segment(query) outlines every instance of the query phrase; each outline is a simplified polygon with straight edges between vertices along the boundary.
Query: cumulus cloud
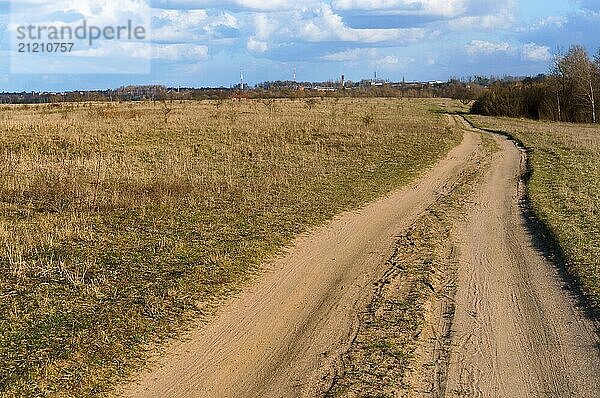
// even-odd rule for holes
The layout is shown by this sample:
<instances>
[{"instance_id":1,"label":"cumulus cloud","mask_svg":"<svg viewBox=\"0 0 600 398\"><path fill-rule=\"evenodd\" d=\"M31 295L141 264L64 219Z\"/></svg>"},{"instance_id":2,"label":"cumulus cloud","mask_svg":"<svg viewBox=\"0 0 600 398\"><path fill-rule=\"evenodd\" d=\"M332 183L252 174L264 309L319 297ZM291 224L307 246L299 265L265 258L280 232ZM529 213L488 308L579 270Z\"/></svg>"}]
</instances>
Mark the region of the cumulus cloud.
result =
<instances>
[{"instance_id":1,"label":"cumulus cloud","mask_svg":"<svg viewBox=\"0 0 600 398\"><path fill-rule=\"evenodd\" d=\"M162 10L153 17L152 32L154 40L159 41L187 41L199 39L198 28L208 23L208 16L206 10L191 10L187 11L173 10Z\"/></svg>"},{"instance_id":2,"label":"cumulus cloud","mask_svg":"<svg viewBox=\"0 0 600 398\"><path fill-rule=\"evenodd\" d=\"M153 46L152 57L155 59L160 59L172 61L177 61L181 60L190 61L206 60L209 51L207 46L203 45L175 44L168 44L166 45Z\"/></svg>"},{"instance_id":3,"label":"cumulus cloud","mask_svg":"<svg viewBox=\"0 0 600 398\"><path fill-rule=\"evenodd\" d=\"M278 21L271 19L266 15L268 14L260 13L254 16L255 38L259 40L266 41L270 38L272 34L278 30Z\"/></svg>"},{"instance_id":4,"label":"cumulus cloud","mask_svg":"<svg viewBox=\"0 0 600 398\"><path fill-rule=\"evenodd\" d=\"M326 4L322 4L319 10L313 13L306 13L300 17L292 19L290 27L284 29L280 32L285 36L302 39L311 42L337 41L344 42L369 43L381 43L392 42L396 44L405 44L414 42L425 39L428 33L427 29L419 28L366 29L356 29L347 26L340 15L336 14L330 6Z\"/></svg>"},{"instance_id":5,"label":"cumulus cloud","mask_svg":"<svg viewBox=\"0 0 600 398\"><path fill-rule=\"evenodd\" d=\"M554 27L561 28L568 22L568 18L564 16L550 16L543 18L538 21L532 25L531 29L541 29L549 27Z\"/></svg>"},{"instance_id":6,"label":"cumulus cloud","mask_svg":"<svg viewBox=\"0 0 600 398\"><path fill-rule=\"evenodd\" d=\"M367 65L371 68L380 69L391 69L414 62L414 59L408 58L400 58L399 56L391 54L382 54L381 50L374 48L356 48L342 51L336 52L322 56L321 59L325 61L349 63L359 63L362 65Z\"/></svg>"},{"instance_id":7,"label":"cumulus cloud","mask_svg":"<svg viewBox=\"0 0 600 398\"><path fill-rule=\"evenodd\" d=\"M596 12L600 13L600 3L596 0L576 0L577 4L579 4L581 8L594 12Z\"/></svg>"},{"instance_id":8,"label":"cumulus cloud","mask_svg":"<svg viewBox=\"0 0 600 398\"><path fill-rule=\"evenodd\" d=\"M600 0L569 0L570 11L553 15L540 4L534 21L529 21L531 8L521 7L518 0L182 0L89 0L103 7L90 7L88 0L14 0L18 6L14 15L23 15L28 22L80 19L86 18L96 24L104 25L142 11L142 5L150 2L153 8L151 38L154 46L102 46L74 55L81 59L104 54L115 58L137 57L158 59L182 72L202 64L212 71L210 77L226 74L223 64L232 59L240 59L240 63L256 65L274 74L278 67L289 70L291 61L300 69L310 64L317 79L323 74L338 74L341 67L349 77L353 69L358 76L366 69L386 69L400 77L405 74L413 79L431 72L438 76L480 73L528 73L552 58L550 48L567 47L574 42L586 45L592 52L596 50L600 21ZM0 35L0 50L10 48L10 35ZM235 76L240 65L227 65ZM269 79L274 77L265 72L263 76ZM3 11L0 6L0 24Z\"/></svg>"},{"instance_id":9,"label":"cumulus cloud","mask_svg":"<svg viewBox=\"0 0 600 398\"><path fill-rule=\"evenodd\" d=\"M498 53L507 53L511 51L511 47L509 43L503 42L493 42L481 40L474 40L465 46L466 52L471 56L485 55L487 56L492 55Z\"/></svg>"},{"instance_id":10,"label":"cumulus cloud","mask_svg":"<svg viewBox=\"0 0 600 398\"><path fill-rule=\"evenodd\" d=\"M204 45L184 44L158 44L150 45L148 44L141 46L125 42L117 42L119 43L103 44L95 48L73 51L70 55L77 58L112 57L119 57L127 53L129 58L146 59L153 59L171 61L199 61L207 59L209 51L208 47Z\"/></svg>"},{"instance_id":11,"label":"cumulus cloud","mask_svg":"<svg viewBox=\"0 0 600 398\"><path fill-rule=\"evenodd\" d=\"M466 12L468 0L333 0L332 5L334 9L339 10L383 11L389 13L411 15L429 15L456 16Z\"/></svg>"},{"instance_id":12,"label":"cumulus cloud","mask_svg":"<svg viewBox=\"0 0 600 398\"><path fill-rule=\"evenodd\" d=\"M278 21L274 19L270 19L268 15L264 13L258 13L253 16L253 28L254 34L248 38L247 45L247 49L252 52L259 53L265 53L269 48L269 42L272 36L278 29Z\"/></svg>"},{"instance_id":13,"label":"cumulus cloud","mask_svg":"<svg viewBox=\"0 0 600 398\"><path fill-rule=\"evenodd\" d=\"M261 11L285 11L302 9L316 5L321 3L321 0L304 0L300 2L296 0L154 0L156 8L176 8L191 9L212 8L238 10Z\"/></svg>"},{"instance_id":14,"label":"cumulus cloud","mask_svg":"<svg viewBox=\"0 0 600 398\"><path fill-rule=\"evenodd\" d=\"M493 1L487 0L471 0L465 13L449 20L447 25L450 30L458 31L481 30L494 30L510 28L515 24L519 8L518 3L514 0L497 0Z\"/></svg>"},{"instance_id":15,"label":"cumulus cloud","mask_svg":"<svg viewBox=\"0 0 600 398\"><path fill-rule=\"evenodd\" d=\"M466 16L454 19L448 22L448 27L452 30L491 30L501 28L509 28L513 23L513 18L509 15L499 15L468 16Z\"/></svg>"},{"instance_id":16,"label":"cumulus cloud","mask_svg":"<svg viewBox=\"0 0 600 398\"><path fill-rule=\"evenodd\" d=\"M350 44L376 47L406 46L437 37L440 33L439 26L416 25L403 27L354 27L348 24L345 19L349 12L359 11L379 13L383 15L434 15L450 19L450 25L455 29L462 29L472 25L490 27L498 27L506 16L478 15L469 16L469 12L478 13L475 0L305 0L301 2L295 0L153 0L154 11L152 27L152 40L162 45L193 44L208 46L244 48L254 54L268 57L272 50L285 46L317 47L322 43L335 48ZM143 0L103 1L109 5L102 14L108 16L129 10L133 12L136 5L143 4ZM64 0L65 7L74 9L88 15L90 11L77 0ZM51 8L55 1L47 0L22 0L34 4L41 4ZM495 0L501 5L514 0ZM387 65L394 59L387 59Z\"/></svg>"},{"instance_id":17,"label":"cumulus cloud","mask_svg":"<svg viewBox=\"0 0 600 398\"><path fill-rule=\"evenodd\" d=\"M362 59L371 59L377 57L378 53L377 49L369 49L358 48L337 52L323 56L321 59L328 61L343 62L354 61L358 61Z\"/></svg>"},{"instance_id":18,"label":"cumulus cloud","mask_svg":"<svg viewBox=\"0 0 600 398\"><path fill-rule=\"evenodd\" d=\"M66 0L58 2L54 0L22 0L11 2L12 7L11 16L12 21L16 23L24 22L37 23L42 22L55 23L66 22L56 18L61 15L79 15L81 19L85 18L90 24L99 25L115 25L123 22L123 20L131 19L135 21L143 20L147 20L151 13L151 9L148 1L142 0L131 0L109 1L87 0L83 1L73 0Z\"/></svg>"},{"instance_id":19,"label":"cumulus cloud","mask_svg":"<svg viewBox=\"0 0 600 398\"><path fill-rule=\"evenodd\" d=\"M18 26L57 27L70 27L72 32L86 24L89 29L86 40L71 38L65 34L66 39L74 44L70 52L54 56L44 54L38 55L19 52L11 57L11 71L22 73L80 73L84 74L95 73L150 73L150 55L148 51L150 44L151 9L147 0L120 0L116 1L88 0L67 0L58 2L49 0L19 0L11 3L10 21L5 32L11 37L12 50L16 50L19 43L23 43L23 38L19 39L16 30ZM111 38L104 36L93 38L91 26L98 30L112 26L114 34L121 27L125 26L130 22L133 27L144 27L143 34L138 35L135 40L116 34ZM48 30L35 40L43 43L48 41Z\"/></svg>"},{"instance_id":20,"label":"cumulus cloud","mask_svg":"<svg viewBox=\"0 0 600 398\"><path fill-rule=\"evenodd\" d=\"M552 59L552 55L549 47L531 43L512 45L506 42L493 42L481 40L474 40L465 46L465 49L468 55L472 57L481 56L489 56L497 54L521 55L524 60L534 62L546 62Z\"/></svg>"},{"instance_id":21,"label":"cumulus cloud","mask_svg":"<svg viewBox=\"0 0 600 398\"><path fill-rule=\"evenodd\" d=\"M269 49L284 45L304 43L346 43L382 45L404 45L426 39L435 33L423 28L358 29L348 26L342 17L335 12L329 4L322 3L317 7L287 12L263 13L255 13L246 18L246 25L245 30L248 35L246 42L246 49L256 53L264 53Z\"/></svg>"},{"instance_id":22,"label":"cumulus cloud","mask_svg":"<svg viewBox=\"0 0 600 398\"><path fill-rule=\"evenodd\" d=\"M528 43L524 45L522 50L523 56L526 60L536 62L546 62L552 59L552 55L550 51L550 47L545 46L541 46L534 43Z\"/></svg>"},{"instance_id":23,"label":"cumulus cloud","mask_svg":"<svg viewBox=\"0 0 600 398\"><path fill-rule=\"evenodd\" d=\"M253 52L258 53L262 53L266 52L269 48L269 47L267 42L258 40L253 37L250 37L247 42L246 48L250 51Z\"/></svg>"},{"instance_id":24,"label":"cumulus cloud","mask_svg":"<svg viewBox=\"0 0 600 398\"><path fill-rule=\"evenodd\" d=\"M152 26L152 39L159 42L199 42L222 38L224 30L235 31L240 29L240 24L238 20L233 14L225 12L215 15L209 15L206 10L158 10L153 17Z\"/></svg>"},{"instance_id":25,"label":"cumulus cloud","mask_svg":"<svg viewBox=\"0 0 600 398\"><path fill-rule=\"evenodd\" d=\"M376 65L382 68L386 68L395 66L399 64L399 59L397 56L389 55L382 58L374 60L375 65Z\"/></svg>"}]
</instances>

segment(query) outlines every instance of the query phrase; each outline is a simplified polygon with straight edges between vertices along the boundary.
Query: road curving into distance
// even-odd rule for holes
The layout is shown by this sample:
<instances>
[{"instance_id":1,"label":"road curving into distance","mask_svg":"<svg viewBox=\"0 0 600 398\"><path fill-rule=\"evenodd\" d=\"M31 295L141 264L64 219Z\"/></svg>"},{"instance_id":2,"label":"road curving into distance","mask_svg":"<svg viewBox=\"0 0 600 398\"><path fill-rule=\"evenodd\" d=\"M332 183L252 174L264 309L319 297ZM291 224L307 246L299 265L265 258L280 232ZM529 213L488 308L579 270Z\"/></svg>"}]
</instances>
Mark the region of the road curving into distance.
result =
<instances>
[{"instance_id":1,"label":"road curving into distance","mask_svg":"<svg viewBox=\"0 0 600 398\"><path fill-rule=\"evenodd\" d=\"M462 143L416 182L356 211L344 213L325 226L314 230L310 235L299 237L287 253L266 266L266 271L253 285L229 301L208 324L200 326L186 335L186 341L172 345L156 366L139 376L137 381L124 387L123 396L144 398L231 397L316 397L326 391L339 368L341 355L347 351L358 326L357 314L367 304L373 289L371 285L385 273L387 260L391 257L396 236L405 229L441 195L454 184L482 142L479 134L466 131Z\"/></svg>"},{"instance_id":2,"label":"road curving into distance","mask_svg":"<svg viewBox=\"0 0 600 398\"><path fill-rule=\"evenodd\" d=\"M326 391L340 368L340 357L349 347L358 327L357 315L369 302L373 283L383 275L397 235L406 229L433 203L451 189L465 170L473 165L482 146L481 131L471 128L459 117L449 117L450 123L464 129L464 141L416 182L356 211L344 213L325 226L297 239L287 253L266 266L264 274L251 286L225 304L211 321L190 331L184 341L172 344L158 363L122 389L122 395L129 398L256 397L319 397ZM521 206L523 191L521 182L524 154L508 139L494 135L500 149L466 209L466 218L456 224L455 242L458 270L454 320L451 329L447 378L443 391L412 391L411 396L450 397L598 397L600 393L600 344L595 323L589 320L561 279L556 267L546 256L528 227Z\"/></svg>"},{"instance_id":3,"label":"road curving into distance","mask_svg":"<svg viewBox=\"0 0 600 398\"><path fill-rule=\"evenodd\" d=\"M504 137L493 135L501 149L494 156L491 167L470 203L466 220L457 225L458 279L455 301L455 315L452 328L448 377L446 390L435 395L449 397L600 397L600 343L597 325L587 317L578 300L561 277L559 269L552 261L527 220L523 208L524 188L522 182L525 154L511 141ZM467 131L485 133L471 127L463 120Z\"/></svg>"}]
</instances>

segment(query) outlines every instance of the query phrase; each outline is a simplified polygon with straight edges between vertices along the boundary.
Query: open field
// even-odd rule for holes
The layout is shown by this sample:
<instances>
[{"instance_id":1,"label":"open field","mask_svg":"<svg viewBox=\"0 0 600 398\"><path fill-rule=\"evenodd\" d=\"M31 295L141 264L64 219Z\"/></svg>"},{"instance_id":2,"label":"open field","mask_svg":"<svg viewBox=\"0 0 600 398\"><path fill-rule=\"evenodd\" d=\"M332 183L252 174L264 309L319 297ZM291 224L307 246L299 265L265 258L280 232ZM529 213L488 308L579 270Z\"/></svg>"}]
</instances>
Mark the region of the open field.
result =
<instances>
[{"instance_id":1,"label":"open field","mask_svg":"<svg viewBox=\"0 0 600 398\"><path fill-rule=\"evenodd\" d=\"M208 323L190 329L182 340L166 348L163 356L152 366L121 387L125 398L268 397L330 397L391 396L430 397L496 396L517 397L545 395L595 397L600 387L600 357L597 324L589 317L565 283L538 233L529 227L527 214L523 211L525 154L505 137L472 128L461 116L447 116L448 129L462 131L463 141L414 182L356 210L344 212L323 225L294 240L284 254L265 266L265 272L251 285L225 303Z\"/></svg>"},{"instance_id":2,"label":"open field","mask_svg":"<svg viewBox=\"0 0 600 398\"><path fill-rule=\"evenodd\" d=\"M295 240L285 254L269 264L254 284L226 303L209 323L190 330L183 341L168 347L158 364L137 377L137 381L126 386L124 397L130 398L261 397L320 397L328 391L332 383L341 373L341 359L352 344L353 339L368 321L359 321L358 316L367 306L373 292L373 285L389 271L388 259L393 255L394 244L403 233L425 213L466 181L472 173L480 168L481 137L468 131L460 143L416 181L359 209L342 213L326 224ZM390 326L395 319L404 317L403 308L395 307L398 313L390 314ZM422 283L415 283L416 296L420 297ZM449 129L461 129L448 117ZM366 385L361 384L358 391L368 392ZM383 363L378 360L379 369L384 372ZM398 283L405 283L403 275L398 278ZM415 277L421 280L426 271ZM419 316L417 308L411 315ZM400 366L395 372L403 372Z\"/></svg>"},{"instance_id":3,"label":"open field","mask_svg":"<svg viewBox=\"0 0 600 398\"><path fill-rule=\"evenodd\" d=\"M524 144L530 151L530 165L533 172L528 185L528 194L536 215L545 225L560 247L571 273L578 279L596 311L600 309L600 126L579 124L539 122L532 120L470 116L469 119L478 126L508 133Z\"/></svg>"},{"instance_id":4,"label":"open field","mask_svg":"<svg viewBox=\"0 0 600 398\"><path fill-rule=\"evenodd\" d=\"M279 251L294 236L346 209L355 208L410 181L461 141L461 132L445 128L445 117L429 109L438 107L433 101L375 100L279 101L93 104L0 107L0 314L0 392L2 396L97 396L110 391L112 382L143 361L150 347L173 335L191 319L211 312L210 303L235 289L254 274L262 262Z\"/></svg>"}]
</instances>

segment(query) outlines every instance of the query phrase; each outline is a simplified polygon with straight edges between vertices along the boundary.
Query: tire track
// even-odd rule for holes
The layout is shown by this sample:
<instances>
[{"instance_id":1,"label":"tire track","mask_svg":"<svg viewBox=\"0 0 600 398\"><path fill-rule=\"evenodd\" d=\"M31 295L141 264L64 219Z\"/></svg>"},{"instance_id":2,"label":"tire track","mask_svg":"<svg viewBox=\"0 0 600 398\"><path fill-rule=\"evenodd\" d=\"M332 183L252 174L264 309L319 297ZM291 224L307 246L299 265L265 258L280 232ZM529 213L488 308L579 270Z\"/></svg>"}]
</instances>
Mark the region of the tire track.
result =
<instances>
[{"instance_id":1,"label":"tire track","mask_svg":"<svg viewBox=\"0 0 600 398\"><path fill-rule=\"evenodd\" d=\"M462 143L417 182L357 211L345 213L311 234L298 239L289 253L273 262L255 284L228 302L211 322L190 332L187 341L173 345L156 367L138 376L139 380L124 387L124 396L149 398L192 397L315 397L326 391L338 371L341 355L347 351L357 328L357 315L368 303L373 284L386 272L386 262L391 256L396 236L408 227L459 178L469 159L481 143L479 134L466 132Z\"/></svg>"},{"instance_id":2,"label":"tire track","mask_svg":"<svg viewBox=\"0 0 600 398\"><path fill-rule=\"evenodd\" d=\"M459 267L456 312L452 330L452 340L446 397L597 397L600 390L600 356L597 326L578 305L576 297L566 289L557 269L544 253L536 248L535 239L529 231L521 206L524 192L521 182L525 155L510 141L504 137L494 136L501 149L494 157L491 169L476 194L466 221L457 227Z\"/></svg>"}]
</instances>

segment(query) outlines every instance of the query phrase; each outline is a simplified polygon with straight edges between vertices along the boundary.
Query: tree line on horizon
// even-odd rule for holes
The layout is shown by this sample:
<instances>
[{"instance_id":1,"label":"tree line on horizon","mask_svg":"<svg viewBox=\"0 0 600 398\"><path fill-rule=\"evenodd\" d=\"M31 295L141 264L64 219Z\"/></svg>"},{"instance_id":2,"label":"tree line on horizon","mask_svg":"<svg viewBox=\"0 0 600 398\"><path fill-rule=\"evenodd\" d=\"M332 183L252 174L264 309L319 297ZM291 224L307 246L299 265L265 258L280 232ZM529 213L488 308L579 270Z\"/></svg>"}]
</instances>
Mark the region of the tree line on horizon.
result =
<instances>
[{"instance_id":1,"label":"tree line on horizon","mask_svg":"<svg viewBox=\"0 0 600 398\"><path fill-rule=\"evenodd\" d=\"M565 53L560 53L556 55L550 68L549 74L525 79L518 82L496 82L481 94L472 106L471 111L476 114L492 116L523 117L564 122L598 123L600 104L600 49L594 57L590 57L585 47L578 45L574 45Z\"/></svg>"},{"instance_id":2,"label":"tree line on horizon","mask_svg":"<svg viewBox=\"0 0 600 398\"><path fill-rule=\"evenodd\" d=\"M299 83L288 81L265 82L245 89L220 87L216 88L170 87L159 85L133 85L120 87L116 89L85 91L71 91L59 93L45 92L20 92L10 93L0 92L0 104L50 104L96 102L162 101L206 100L245 99L284 99L299 100L313 98L341 98L345 97L358 98L382 97L389 98L453 98L461 100L466 104L470 103L477 98L483 89L479 82L492 81L496 78L485 78L481 77L468 82L464 82L454 78L447 82L433 84L426 82L394 83L387 82L376 85L364 83L343 89L339 87L326 91L322 91L310 88L320 83Z\"/></svg>"}]
</instances>

